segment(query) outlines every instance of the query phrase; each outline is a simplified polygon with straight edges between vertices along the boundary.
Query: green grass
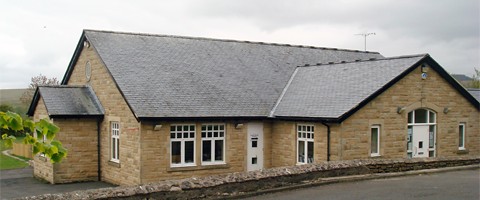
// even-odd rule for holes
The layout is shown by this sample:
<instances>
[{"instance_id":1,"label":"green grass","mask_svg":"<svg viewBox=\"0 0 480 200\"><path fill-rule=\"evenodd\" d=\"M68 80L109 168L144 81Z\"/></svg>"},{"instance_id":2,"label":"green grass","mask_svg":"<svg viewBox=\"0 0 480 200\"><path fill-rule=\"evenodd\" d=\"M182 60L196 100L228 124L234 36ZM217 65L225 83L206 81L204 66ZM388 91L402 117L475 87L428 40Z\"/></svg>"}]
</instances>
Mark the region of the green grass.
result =
<instances>
[{"instance_id":1,"label":"green grass","mask_svg":"<svg viewBox=\"0 0 480 200\"><path fill-rule=\"evenodd\" d=\"M10 169L23 168L28 166L29 165L25 162L23 162L13 158L7 156L2 153L4 150L11 149L11 147L6 147L4 143L1 140L0 143L0 170ZM24 160L27 161L30 159L26 158L17 156L15 156ZM21 141L22 138L17 138L17 141Z\"/></svg>"}]
</instances>

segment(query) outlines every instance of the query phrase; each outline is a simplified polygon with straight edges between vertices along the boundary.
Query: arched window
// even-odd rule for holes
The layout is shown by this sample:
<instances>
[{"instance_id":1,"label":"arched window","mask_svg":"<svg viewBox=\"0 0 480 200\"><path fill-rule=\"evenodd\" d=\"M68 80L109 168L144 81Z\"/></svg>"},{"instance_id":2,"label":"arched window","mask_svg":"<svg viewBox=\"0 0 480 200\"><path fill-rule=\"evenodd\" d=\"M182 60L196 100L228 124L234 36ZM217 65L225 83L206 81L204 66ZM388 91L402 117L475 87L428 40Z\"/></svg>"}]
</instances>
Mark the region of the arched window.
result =
<instances>
[{"instance_id":1,"label":"arched window","mask_svg":"<svg viewBox=\"0 0 480 200\"><path fill-rule=\"evenodd\" d=\"M407 158L418 157L435 157L436 125L436 113L430 110L423 108L419 108L421 109L414 110L408 113L408 128L407 151Z\"/></svg>"}]
</instances>

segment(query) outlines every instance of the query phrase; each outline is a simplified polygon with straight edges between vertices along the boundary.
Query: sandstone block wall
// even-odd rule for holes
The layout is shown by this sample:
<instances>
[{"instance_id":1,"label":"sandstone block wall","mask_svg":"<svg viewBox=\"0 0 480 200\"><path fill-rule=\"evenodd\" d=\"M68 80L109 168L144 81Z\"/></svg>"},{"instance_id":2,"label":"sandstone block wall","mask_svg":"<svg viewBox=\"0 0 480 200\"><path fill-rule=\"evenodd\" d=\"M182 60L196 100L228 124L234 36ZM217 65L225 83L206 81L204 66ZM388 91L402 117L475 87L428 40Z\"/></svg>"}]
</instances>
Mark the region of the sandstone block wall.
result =
<instances>
[{"instance_id":1,"label":"sandstone block wall","mask_svg":"<svg viewBox=\"0 0 480 200\"><path fill-rule=\"evenodd\" d=\"M332 160L339 160L364 159L370 158L370 126L379 124L381 128L380 143L380 158L407 158L407 116L410 111L420 108L426 108L435 112L437 117L436 138L436 157L445 157L473 155L480 155L480 146L479 111L436 72L431 67L427 73L428 77L424 81L421 77L421 70L419 66L416 69L347 119L339 125L335 125L332 131ZM460 122L465 122L467 126L466 141L466 151L458 151L458 126ZM406 108L401 114L397 113L398 106ZM444 114L444 108L449 108L449 112Z\"/></svg>"},{"instance_id":2,"label":"sandstone block wall","mask_svg":"<svg viewBox=\"0 0 480 200\"><path fill-rule=\"evenodd\" d=\"M142 164L141 171L141 177L142 183L146 183L164 180L178 179L190 177L199 177L216 174L246 171L246 154L247 149L246 144L247 129L246 125L241 128L235 128L235 122L228 121L224 123L220 122L158 122L154 123L142 122L141 145L142 150L141 155ZM196 166L190 167L170 167L170 124L195 124L196 133L195 140L195 162ZM201 160L201 128L202 124L214 124L222 123L226 125L225 130L225 164L213 165L202 165ZM157 131L153 130L155 124L162 124L161 129Z\"/></svg>"},{"instance_id":3,"label":"sandstone block wall","mask_svg":"<svg viewBox=\"0 0 480 200\"><path fill-rule=\"evenodd\" d=\"M104 119L100 125L101 135L101 172L102 180L116 184L123 185L128 185L140 183L140 171L141 167L140 158L140 125L124 99L107 69L96 52L94 47L90 46L83 49L75 65L71 76L67 85L90 85L100 101L105 111L105 115ZM110 121L118 121L120 124L120 163L111 162L111 152L110 147L111 143L110 126ZM85 64L90 61L91 69L91 77L88 81L85 75Z\"/></svg>"}]
</instances>

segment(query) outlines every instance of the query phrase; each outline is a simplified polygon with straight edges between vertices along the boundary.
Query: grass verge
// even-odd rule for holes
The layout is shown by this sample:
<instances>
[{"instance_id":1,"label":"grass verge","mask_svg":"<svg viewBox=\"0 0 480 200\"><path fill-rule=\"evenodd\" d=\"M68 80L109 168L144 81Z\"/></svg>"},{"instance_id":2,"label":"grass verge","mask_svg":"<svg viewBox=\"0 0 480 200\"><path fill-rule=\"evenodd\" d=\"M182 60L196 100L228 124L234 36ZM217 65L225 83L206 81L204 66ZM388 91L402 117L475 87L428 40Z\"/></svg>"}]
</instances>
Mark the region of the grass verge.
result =
<instances>
[{"instance_id":1,"label":"grass verge","mask_svg":"<svg viewBox=\"0 0 480 200\"><path fill-rule=\"evenodd\" d=\"M11 149L11 147L6 147L5 144L1 141L0 140L0 170L10 169L23 168L28 166L28 163L25 162L29 160L30 159L26 158L17 156L15 156L21 159L25 160L26 161L21 161L10 157L3 154L2 152L5 150ZM17 141L21 140L23 138L17 138Z\"/></svg>"}]
</instances>

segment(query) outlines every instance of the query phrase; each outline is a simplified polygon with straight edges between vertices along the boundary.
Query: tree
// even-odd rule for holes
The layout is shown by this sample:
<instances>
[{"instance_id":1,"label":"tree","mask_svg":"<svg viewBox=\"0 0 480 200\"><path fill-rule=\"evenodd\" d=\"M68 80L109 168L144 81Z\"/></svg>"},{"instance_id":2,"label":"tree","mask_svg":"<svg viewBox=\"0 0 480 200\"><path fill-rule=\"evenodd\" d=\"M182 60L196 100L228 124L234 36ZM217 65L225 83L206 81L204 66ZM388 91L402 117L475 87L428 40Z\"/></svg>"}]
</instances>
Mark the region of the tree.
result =
<instances>
[{"instance_id":1,"label":"tree","mask_svg":"<svg viewBox=\"0 0 480 200\"><path fill-rule=\"evenodd\" d=\"M56 163L61 162L62 159L67 156L67 149L63 148L62 143L59 141L54 139L56 135L59 131L59 127L55 125L46 119L42 119L38 122L34 122L28 119L24 120L18 114L11 112L0 112L0 128L12 131L23 131L26 133L26 137L22 140L24 144L31 144L33 147L33 154L35 155L40 153L44 155L49 158L52 163ZM2 142L7 146L12 146L16 139L13 135L8 136L6 133L2 135Z\"/></svg>"},{"instance_id":2,"label":"tree","mask_svg":"<svg viewBox=\"0 0 480 200\"><path fill-rule=\"evenodd\" d=\"M56 77L52 78L48 78L44 75L40 74L37 76L35 76L31 78L31 82L28 87L28 90L24 93L20 99L22 103L28 104L31 102L35 91L38 86L55 85L59 85L59 82Z\"/></svg>"},{"instance_id":3,"label":"tree","mask_svg":"<svg viewBox=\"0 0 480 200\"><path fill-rule=\"evenodd\" d=\"M472 80L470 84L470 87L475 88L480 88L480 70L479 70L475 68L474 67L475 73L472 77Z\"/></svg>"},{"instance_id":4,"label":"tree","mask_svg":"<svg viewBox=\"0 0 480 200\"><path fill-rule=\"evenodd\" d=\"M7 104L0 104L0 112L3 112L14 111L14 109L11 105Z\"/></svg>"}]
</instances>

